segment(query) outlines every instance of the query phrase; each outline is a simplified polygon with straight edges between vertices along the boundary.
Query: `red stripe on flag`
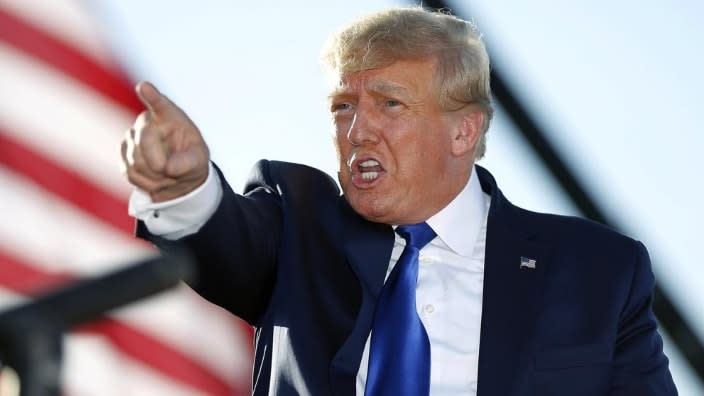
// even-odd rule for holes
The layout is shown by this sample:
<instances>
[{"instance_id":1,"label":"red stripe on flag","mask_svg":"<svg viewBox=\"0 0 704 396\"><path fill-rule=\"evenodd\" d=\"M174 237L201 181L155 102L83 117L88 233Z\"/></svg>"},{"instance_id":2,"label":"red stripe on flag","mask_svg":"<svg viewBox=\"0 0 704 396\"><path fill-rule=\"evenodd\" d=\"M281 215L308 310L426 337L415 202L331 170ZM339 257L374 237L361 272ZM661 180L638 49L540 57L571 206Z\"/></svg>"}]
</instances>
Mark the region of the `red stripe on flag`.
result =
<instances>
[{"instance_id":1,"label":"red stripe on flag","mask_svg":"<svg viewBox=\"0 0 704 396\"><path fill-rule=\"evenodd\" d=\"M219 396L246 395L247 391L243 389L236 389L213 373L210 369L202 365L183 353L151 336L127 324L111 318L107 318L84 325L76 329L78 333L82 332L95 333L107 337L121 352L171 378L181 383L186 384L210 395ZM34 292L38 291L41 286L54 286L72 279L71 275L51 273L24 263L20 260L5 253L0 249L0 282L0 286L4 287L20 294L25 294L30 290Z\"/></svg>"},{"instance_id":2,"label":"red stripe on flag","mask_svg":"<svg viewBox=\"0 0 704 396\"><path fill-rule=\"evenodd\" d=\"M156 369L161 373L207 393L211 395L231 396L235 391L232 387L213 374L207 369L187 356L152 337L148 336L125 324L109 318L78 327L76 332L98 333L106 337L125 354Z\"/></svg>"},{"instance_id":3,"label":"red stripe on flag","mask_svg":"<svg viewBox=\"0 0 704 396\"><path fill-rule=\"evenodd\" d=\"M66 284L75 278L64 272L51 272L40 270L34 267L22 264L16 259L6 254L0 248L0 283L5 287L14 291L19 294L28 295L33 295L53 287Z\"/></svg>"},{"instance_id":4,"label":"red stripe on flag","mask_svg":"<svg viewBox=\"0 0 704 396\"><path fill-rule=\"evenodd\" d=\"M5 42L21 51L50 65L64 73L83 83L135 113L140 113L144 109L132 88L132 82L117 70L107 68L75 48L26 22L0 7L0 40Z\"/></svg>"},{"instance_id":5,"label":"red stripe on flag","mask_svg":"<svg viewBox=\"0 0 704 396\"><path fill-rule=\"evenodd\" d=\"M46 190L111 225L128 233L132 233L134 226L134 222L128 215L126 209L127 205L125 200L119 199L112 194L101 189L80 175L41 155L11 138L9 134L0 129L0 164L5 166L31 180Z\"/></svg>"}]
</instances>

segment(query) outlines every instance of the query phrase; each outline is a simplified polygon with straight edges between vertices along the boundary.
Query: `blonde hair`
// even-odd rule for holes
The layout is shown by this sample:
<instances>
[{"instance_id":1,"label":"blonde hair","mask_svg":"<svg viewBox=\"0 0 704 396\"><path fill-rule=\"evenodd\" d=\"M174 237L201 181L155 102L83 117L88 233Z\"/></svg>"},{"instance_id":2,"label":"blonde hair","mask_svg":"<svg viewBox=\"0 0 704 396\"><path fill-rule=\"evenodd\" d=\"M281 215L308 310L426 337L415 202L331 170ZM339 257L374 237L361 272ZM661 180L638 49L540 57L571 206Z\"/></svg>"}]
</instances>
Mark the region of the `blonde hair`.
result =
<instances>
[{"instance_id":1,"label":"blonde hair","mask_svg":"<svg viewBox=\"0 0 704 396\"><path fill-rule=\"evenodd\" d=\"M468 104L479 104L484 114L484 124L474 154L475 159L482 158L486 149L486 135L493 112L491 101L489 58L480 33L474 24L446 13L426 10L421 7L399 7L372 14L354 22L331 36L324 49L322 58L327 67L338 76L361 71L385 67L399 60L436 59L437 65L436 84L439 104L446 111L456 110Z\"/></svg>"}]
</instances>

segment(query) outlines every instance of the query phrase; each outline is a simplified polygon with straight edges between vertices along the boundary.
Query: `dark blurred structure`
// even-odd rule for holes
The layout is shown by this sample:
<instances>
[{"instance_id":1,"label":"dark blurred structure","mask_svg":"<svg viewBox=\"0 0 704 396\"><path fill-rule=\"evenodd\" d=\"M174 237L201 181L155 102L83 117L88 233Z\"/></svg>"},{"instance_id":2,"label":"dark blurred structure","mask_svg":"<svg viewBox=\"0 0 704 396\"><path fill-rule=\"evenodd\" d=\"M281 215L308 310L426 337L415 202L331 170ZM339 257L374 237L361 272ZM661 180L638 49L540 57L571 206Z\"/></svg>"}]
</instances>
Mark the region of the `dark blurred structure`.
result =
<instances>
[{"instance_id":1,"label":"dark blurred structure","mask_svg":"<svg viewBox=\"0 0 704 396\"><path fill-rule=\"evenodd\" d=\"M61 394L60 374L62 334L71 328L86 322L98 319L106 312L175 286L182 280L193 280L195 268L190 257L186 252L178 250L165 255L143 261L130 267L93 279L80 281L70 286L53 291L27 303L0 313L0 361L16 370L20 381L20 396L57 396Z\"/></svg>"}]
</instances>

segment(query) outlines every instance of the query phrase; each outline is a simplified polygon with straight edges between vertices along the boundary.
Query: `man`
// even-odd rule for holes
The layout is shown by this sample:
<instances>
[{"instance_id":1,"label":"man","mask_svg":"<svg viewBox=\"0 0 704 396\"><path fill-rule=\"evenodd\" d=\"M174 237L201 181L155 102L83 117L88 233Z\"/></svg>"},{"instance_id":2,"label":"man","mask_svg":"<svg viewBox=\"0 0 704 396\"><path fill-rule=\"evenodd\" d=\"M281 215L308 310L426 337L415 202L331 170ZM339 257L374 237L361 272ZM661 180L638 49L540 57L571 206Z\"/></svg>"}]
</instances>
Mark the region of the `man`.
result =
<instances>
[{"instance_id":1,"label":"man","mask_svg":"<svg viewBox=\"0 0 704 396\"><path fill-rule=\"evenodd\" d=\"M124 140L122 150L128 180L138 188L131 200L131 212L140 219L137 234L166 248L175 239L192 249L199 261L200 281L192 285L201 295L248 321L257 330L253 386L255 395L411 395L676 395L651 308L654 280L643 244L589 221L528 212L508 203L487 171L473 163L485 153L485 136L491 117L488 56L475 26L452 16L413 8L396 8L363 18L334 35L325 56L334 81L330 96L340 167L338 176L343 196L331 178L307 166L270 161L258 162L243 195L235 194L209 160L207 146L189 117L148 83L136 87L146 108Z\"/></svg>"}]
</instances>

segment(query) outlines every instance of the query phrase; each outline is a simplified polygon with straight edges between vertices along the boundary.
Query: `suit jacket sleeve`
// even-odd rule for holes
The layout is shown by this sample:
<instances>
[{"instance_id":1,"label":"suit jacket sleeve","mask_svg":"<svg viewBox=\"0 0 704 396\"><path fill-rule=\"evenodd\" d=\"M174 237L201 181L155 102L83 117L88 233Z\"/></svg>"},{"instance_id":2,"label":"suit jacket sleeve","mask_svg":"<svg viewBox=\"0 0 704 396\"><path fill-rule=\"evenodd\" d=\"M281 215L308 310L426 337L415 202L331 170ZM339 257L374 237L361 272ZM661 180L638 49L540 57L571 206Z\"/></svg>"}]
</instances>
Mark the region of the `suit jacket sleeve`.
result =
<instances>
[{"instance_id":1,"label":"suit jacket sleeve","mask_svg":"<svg viewBox=\"0 0 704 396\"><path fill-rule=\"evenodd\" d=\"M268 173L268 162L260 161L254 168L252 175L243 195L236 194L225 180L220 170L216 168L221 180L223 192L222 199L216 211L198 232L176 241L178 245L185 246L196 258L198 273L196 281L189 284L198 293L210 301L221 306L254 325L266 307L273 287L276 257L281 231L281 207L278 194L270 180ZM150 233L142 222L137 223L137 236L153 242L161 249L168 249L175 242L166 240Z\"/></svg>"},{"instance_id":2,"label":"suit jacket sleeve","mask_svg":"<svg viewBox=\"0 0 704 396\"><path fill-rule=\"evenodd\" d=\"M620 317L614 355L611 392L612 396L640 395L649 396L678 395L668 368L668 360L662 349L662 340L657 331L656 321L652 309L653 292L655 283L648 254L642 243L638 242L636 246L636 258L629 295Z\"/></svg>"}]
</instances>

